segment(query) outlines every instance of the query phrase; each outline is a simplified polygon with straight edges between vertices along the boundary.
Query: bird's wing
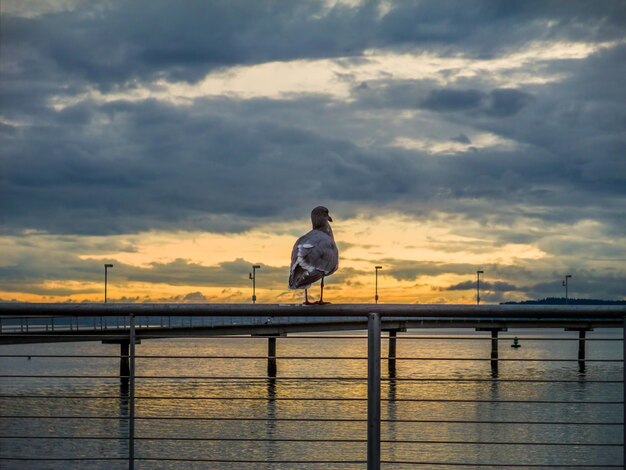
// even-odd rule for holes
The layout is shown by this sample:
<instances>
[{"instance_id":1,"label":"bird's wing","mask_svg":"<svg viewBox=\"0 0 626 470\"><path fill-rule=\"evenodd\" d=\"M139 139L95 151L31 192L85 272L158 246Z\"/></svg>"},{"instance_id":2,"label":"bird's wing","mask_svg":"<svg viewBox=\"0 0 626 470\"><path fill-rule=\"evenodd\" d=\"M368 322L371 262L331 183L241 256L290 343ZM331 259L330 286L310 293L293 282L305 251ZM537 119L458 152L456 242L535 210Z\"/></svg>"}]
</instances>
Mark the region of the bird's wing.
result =
<instances>
[{"instance_id":1,"label":"bird's wing","mask_svg":"<svg viewBox=\"0 0 626 470\"><path fill-rule=\"evenodd\" d=\"M325 275L329 275L336 271L338 263L338 251L334 240L325 233L318 230L314 230L301 237L295 243L292 253L292 272L297 264L309 272L320 271Z\"/></svg>"},{"instance_id":2,"label":"bird's wing","mask_svg":"<svg viewBox=\"0 0 626 470\"><path fill-rule=\"evenodd\" d=\"M333 239L325 233L317 230L314 238L315 246L308 251L305 258L307 263L315 267L316 270L321 271L327 276L330 275L336 271L338 266L338 249Z\"/></svg>"},{"instance_id":3,"label":"bird's wing","mask_svg":"<svg viewBox=\"0 0 626 470\"><path fill-rule=\"evenodd\" d=\"M338 251L334 240L325 233L318 230L313 230L297 240L292 251L290 278L290 288L301 288L309 285L322 278L323 275L330 275L336 271L338 264Z\"/></svg>"}]
</instances>

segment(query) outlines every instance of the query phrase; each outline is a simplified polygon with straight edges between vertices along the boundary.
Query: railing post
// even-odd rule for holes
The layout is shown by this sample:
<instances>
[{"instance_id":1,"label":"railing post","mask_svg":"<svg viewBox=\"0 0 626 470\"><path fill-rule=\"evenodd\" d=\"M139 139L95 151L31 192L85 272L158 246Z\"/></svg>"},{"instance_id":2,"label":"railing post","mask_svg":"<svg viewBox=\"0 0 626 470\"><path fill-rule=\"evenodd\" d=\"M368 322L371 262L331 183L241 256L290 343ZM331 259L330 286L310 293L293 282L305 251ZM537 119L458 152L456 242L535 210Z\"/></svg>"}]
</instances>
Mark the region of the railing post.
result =
<instances>
[{"instance_id":1,"label":"railing post","mask_svg":"<svg viewBox=\"0 0 626 470\"><path fill-rule=\"evenodd\" d=\"M380 403L381 393L380 381L381 377L380 359L381 355L381 323L380 314L371 312L368 316L368 407L367 411L368 419L367 456L367 470L380 470L380 440L381 436L380 431L381 407Z\"/></svg>"},{"instance_id":2,"label":"railing post","mask_svg":"<svg viewBox=\"0 0 626 470\"><path fill-rule=\"evenodd\" d=\"M129 456L129 470L134 470L134 465L135 453L134 444L135 424L134 420L135 416L135 339L135 318L134 314L130 314L130 325L129 338L130 342L129 381Z\"/></svg>"}]
</instances>

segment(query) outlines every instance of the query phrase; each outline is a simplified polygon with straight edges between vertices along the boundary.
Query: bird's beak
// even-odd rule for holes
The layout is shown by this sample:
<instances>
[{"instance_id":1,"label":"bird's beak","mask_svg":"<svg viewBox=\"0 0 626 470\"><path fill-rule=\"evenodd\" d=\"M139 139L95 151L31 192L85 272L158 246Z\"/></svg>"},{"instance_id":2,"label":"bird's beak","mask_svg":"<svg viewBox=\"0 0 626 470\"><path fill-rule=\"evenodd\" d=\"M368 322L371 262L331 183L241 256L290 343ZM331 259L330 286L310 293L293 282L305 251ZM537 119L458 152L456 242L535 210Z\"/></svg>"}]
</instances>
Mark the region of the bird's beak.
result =
<instances>
[{"instance_id":1,"label":"bird's beak","mask_svg":"<svg viewBox=\"0 0 626 470\"><path fill-rule=\"evenodd\" d=\"M329 214L328 219L328 221L331 222L333 222L333 220L331 216Z\"/></svg>"}]
</instances>

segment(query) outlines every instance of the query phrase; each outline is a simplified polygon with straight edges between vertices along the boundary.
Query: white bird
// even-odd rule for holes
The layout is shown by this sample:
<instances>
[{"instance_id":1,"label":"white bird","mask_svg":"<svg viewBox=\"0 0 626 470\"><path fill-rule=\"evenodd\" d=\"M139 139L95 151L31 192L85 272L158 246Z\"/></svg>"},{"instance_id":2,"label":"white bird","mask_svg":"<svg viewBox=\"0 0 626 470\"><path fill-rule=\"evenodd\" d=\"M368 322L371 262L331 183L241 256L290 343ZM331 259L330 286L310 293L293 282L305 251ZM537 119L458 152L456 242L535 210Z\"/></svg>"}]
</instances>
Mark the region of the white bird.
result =
<instances>
[{"instance_id":1,"label":"white bird","mask_svg":"<svg viewBox=\"0 0 626 470\"><path fill-rule=\"evenodd\" d=\"M334 273L338 267L338 251L329 222L332 222L328 209L322 206L318 206L312 210L311 215L313 229L296 241L292 251L289 281L289 289L305 289L305 305L317 304L322 305L328 303L323 301L324 278ZM320 300L312 303L308 301L308 289L312 284L321 279L321 287Z\"/></svg>"}]
</instances>

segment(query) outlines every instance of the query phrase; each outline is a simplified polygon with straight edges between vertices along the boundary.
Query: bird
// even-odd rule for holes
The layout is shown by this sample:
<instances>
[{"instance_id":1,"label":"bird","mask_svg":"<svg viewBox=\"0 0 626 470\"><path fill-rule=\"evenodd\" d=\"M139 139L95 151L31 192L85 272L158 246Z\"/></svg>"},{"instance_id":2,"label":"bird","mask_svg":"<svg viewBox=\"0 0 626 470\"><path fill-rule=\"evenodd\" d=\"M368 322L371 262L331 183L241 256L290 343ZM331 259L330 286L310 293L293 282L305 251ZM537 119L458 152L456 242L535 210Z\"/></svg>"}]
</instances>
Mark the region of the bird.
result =
<instances>
[{"instance_id":1,"label":"bird","mask_svg":"<svg viewBox=\"0 0 626 470\"><path fill-rule=\"evenodd\" d=\"M333 274L338 268L338 249L329 222L333 221L326 207L318 206L311 211L312 230L297 239L292 250L289 283L289 289L305 289L305 305L323 305L331 302L323 302L324 278ZM320 301L315 302L309 302L307 292L311 285L321 279Z\"/></svg>"}]
</instances>

